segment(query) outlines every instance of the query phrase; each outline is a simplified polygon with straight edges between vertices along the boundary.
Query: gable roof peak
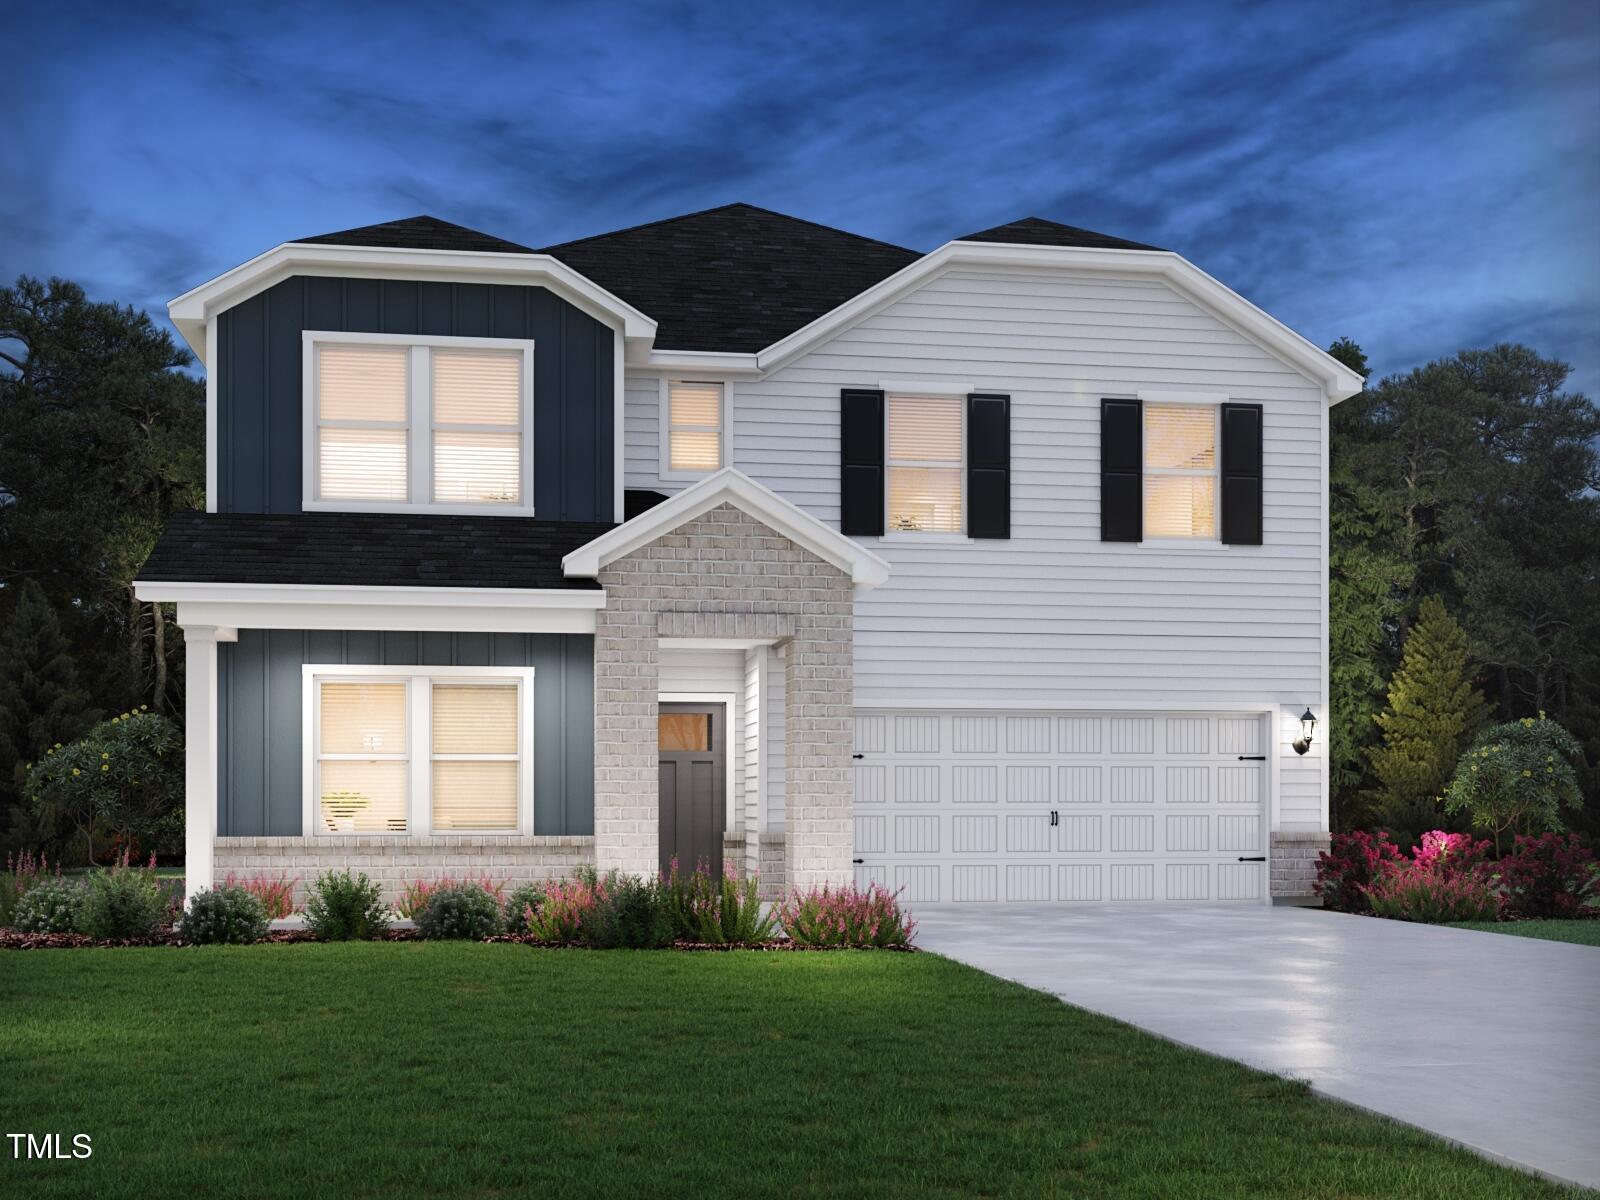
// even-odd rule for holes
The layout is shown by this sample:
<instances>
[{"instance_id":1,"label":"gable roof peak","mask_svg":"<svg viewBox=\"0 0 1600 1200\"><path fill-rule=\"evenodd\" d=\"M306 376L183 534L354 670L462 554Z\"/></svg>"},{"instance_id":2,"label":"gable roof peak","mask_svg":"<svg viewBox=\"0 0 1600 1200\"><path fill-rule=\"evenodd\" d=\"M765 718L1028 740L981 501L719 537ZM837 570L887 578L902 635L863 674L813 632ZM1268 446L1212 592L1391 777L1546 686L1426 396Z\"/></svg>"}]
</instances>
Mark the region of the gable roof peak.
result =
<instances>
[{"instance_id":1,"label":"gable roof peak","mask_svg":"<svg viewBox=\"0 0 1600 1200\"><path fill-rule=\"evenodd\" d=\"M370 247L532 254L537 252L530 247L426 214L417 215L293 240L293 244L313 244Z\"/></svg>"},{"instance_id":2,"label":"gable roof peak","mask_svg":"<svg viewBox=\"0 0 1600 1200\"><path fill-rule=\"evenodd\" d=\"M1030 216L963 236L958 241L1131 250L1162 251L1160 247L1097 232L1035 216Z\"/></svg>"}]
</instances>

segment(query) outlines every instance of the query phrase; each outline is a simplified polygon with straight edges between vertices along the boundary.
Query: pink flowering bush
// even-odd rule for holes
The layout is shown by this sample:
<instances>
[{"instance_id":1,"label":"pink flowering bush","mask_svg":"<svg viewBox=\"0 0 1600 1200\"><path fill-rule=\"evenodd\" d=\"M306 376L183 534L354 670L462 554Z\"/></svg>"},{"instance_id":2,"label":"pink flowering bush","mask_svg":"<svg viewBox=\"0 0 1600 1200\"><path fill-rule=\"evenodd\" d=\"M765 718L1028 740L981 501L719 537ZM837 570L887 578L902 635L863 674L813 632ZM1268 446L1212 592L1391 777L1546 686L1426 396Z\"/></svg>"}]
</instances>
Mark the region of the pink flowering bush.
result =
<instances>
[{"instance_id":1,"label":"pink flowering bush","mask_svg":"<svg viewBox=\"0 0 1600 1200\"><path fill-rule=\"evenodd\" d=\"M685 941L713 944L751 944L770 941L777 933L777 917L766 911L758 896L758 880L753 876L740 880L726 873L720 881L712 879L703 864L692 873L681 873L675 858L660 880L677 939Z\"/></svg>"},{"instance_id":2,"label":"pink flowering bush","mask_svg":"<svg viewBox=\"0 0 1600 1200\"><path fill-rule=\"evenodd\" d=\"M829 886L791 893L778 905L778 920L789 937L798 945L814 947L875 947L908 946L914 938L916 926L909 913L901 908L897 892L891 893L880 885L872 884L864 890L849 884L836 889Z\"/></svg>"},{"instance_id":3,"label":"pink flowering bush","mask_svg":"<svg viewBox=\"0 0 1600 1200\"><path fill-rule=\"evenodd\" d=\"M1354 831L1332 835L1329 850L1319 854L1314 892L1320 897L1324 908L1360 914L1371 910L1366 888L1378 878L1381 868L1402 861L1398 847L1385 838L1362 831Z\"/></svg>"},{"instance_id":4,"label":"pink flowering bush","mask_svg":"<svg viewBox=\"0 0 1600 1200\"><path fill-rule=\"evenodd\" d=\"M287 918L295 912L293 901L295 888L300 882L299 875L292 879L274 877L259 873L248 877L239 877L231 871L224 880L224 886L241 889L259 900L269 920Z\"/></svg>"},{"instance_id":5,"label":"pink flowering bush","mask_svg":"<svg viewBox=\"0 0 1600 1200\"><path fill-rule=\"evenodd\" d=\"M540 942L563 944L577 943L586 940L596 909L608 896L606 883L589 874L574 879L547 883L544 888L542 903L536 908L529 906L522 915L528 935Z\"/></svg>"},{"instance_id":6,"label":"pink flowering bush","mask_svg":"<svg viewBox=\"0 0 1600 1200\"><path fill-rule=\"evenodd\" d=\"M18 855L7 854L5 872L0 878L0 927L10 926L17 904L28 891L39 883L62 876L59 862L51 876L47 860L42 854L36 858L32 853L25 851Z\"/></svg>"},{"instance_id":7,"label":"pink flowering bush","mask_svg":"<svg viewBox=\"0 0 1600 1200\"><path fill-rule=\"evenodd\" d=\"M1516 837L1515 850L1497 864L1508 910L1516 916L1527 918L1574 918L1587 915L1600 916L1600 864L1594 853L1585 848L1577 836L1547 833L1538 837L1522 836Z\"/></svg>"},{"instance_id":8,"label":"pink flowering bush","mask_svg":"<svg viewBox=\"0 0 1600 1200\"><path fill-rule=\"evenodd\" d=\"M1447 876L1480 873L1487 867L1492 843L1486 839L1476 841L1468 834L1434 830L1423 834L1420 843L1413 851L1412 864L1415 869Z\"/></svg>"},{"instance_id":9,"label":"pink flowering bush","mask_svg":"<svg viewBox=\"0 0 1600 1200\"><path fill-rule=\"evenodd\" d=\"M1442 923L1466 921L1491 921L1498 918L1501 901L1499 892L1492 879L1479 872L1449 872L1436 868L1420 868L1413 863L1385 869L1378 880L1366 889L1371 909L1376 916L1423 923Z\"/></svg>"},{"instance_id":10,"label":"pink flowering bush","mask_svg":"<svg viewBox=\"0 0 1600 1200\"><path fill-rule=\"evenodd\" d=\"M495 882L486 875L480 875L477 879L463 878L458 880L450 876L443 876L433 880L418 879L404 886L395 908L400 917L414 920L436 891L447 888L452 889L468 886L477 886L492 896L498 908L503 905L507 880Z\"/></svg>"}]
</instances>

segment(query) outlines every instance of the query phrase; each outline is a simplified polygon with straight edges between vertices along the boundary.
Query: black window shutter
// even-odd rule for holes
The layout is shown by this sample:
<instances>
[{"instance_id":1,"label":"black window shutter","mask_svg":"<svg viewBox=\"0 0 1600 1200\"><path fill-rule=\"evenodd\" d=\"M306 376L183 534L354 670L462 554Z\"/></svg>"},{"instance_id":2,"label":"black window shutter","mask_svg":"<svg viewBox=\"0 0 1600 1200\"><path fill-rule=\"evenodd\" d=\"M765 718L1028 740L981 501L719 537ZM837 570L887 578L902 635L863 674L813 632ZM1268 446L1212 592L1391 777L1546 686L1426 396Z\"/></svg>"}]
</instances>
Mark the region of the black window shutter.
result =
<instances>
[{"instance_id":1,"label":"black window shutter","mask_svg":"<svg viewBox=\"0 0 1600 1200\"><path fill-rule=\"evenodd\" d=\"M884 532L884 393L880 390L844 389L841 394L841 531L848 535L881 536Z\"/></svg>"},{"instance_id":2,"label":"black window shutter","mask_svg":"<svg viewBox=\"0 0 1600 1200\"><path fill-rule=\"evenodd\" d=\"M1138 400L1101 399L1101 541L1139 542L1142 538L1142 406Z\"/></svg>"},{"instance_id":3,"label":"black window shutter","mask_svg":"<svg viewBox=\"0 0 1600 1200\"><path fill-rule=\"evenodd\" d=\"M967 397L968 468L967 473L967 534L974 538L1009 539L1010 463L1009 415L1010 399L1008 395L974 393Z\"/></svg>"},{"instance_id":4,"label":"black window shutter","mask_svg":"<svg viewBox=\"0 0 1600 1200\"><path fill-rule=\"evenodd\" d=\"M1221 407L1221 480L1222 490L1221 541L1226 544L1260 545L1263 539L1262 405L1224 403Z\"/></svg>"}]
</instances>

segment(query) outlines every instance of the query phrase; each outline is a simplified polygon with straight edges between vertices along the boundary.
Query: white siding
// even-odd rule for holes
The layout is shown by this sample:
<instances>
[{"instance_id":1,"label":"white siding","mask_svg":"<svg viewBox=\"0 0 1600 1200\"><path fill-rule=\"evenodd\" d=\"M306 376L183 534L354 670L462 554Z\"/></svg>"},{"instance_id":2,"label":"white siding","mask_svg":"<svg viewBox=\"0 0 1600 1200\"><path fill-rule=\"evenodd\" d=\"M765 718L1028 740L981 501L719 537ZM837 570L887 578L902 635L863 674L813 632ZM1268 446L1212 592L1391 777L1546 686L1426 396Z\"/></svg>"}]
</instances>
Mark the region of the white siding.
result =
<instances>
[{"instance_id":1,"label":"white siding","mask_svg":"<svg viewBox=\"0 0 1600 1200\"><path fill-rule=\"evenodd\" d=\"M889 584L861 596L856 603L855 695L858 705L1076 709L1325 707L1322 631L1324 401L1320 387L1157 280L959 266L763 379L732 383L733 465L828 523L838 521L839 389L917 379L1005 392L1012 396L1012 538L1004 541L938 542L866 539L893 566ZM1167 550L1099 542L1099 400L1154 389L1219 393L1264 405L1264 546L1211 550ZM1321 754L1301 758L1286 749L1293 729L1283 720L1273 822L1285 828L1325 828ZM627 486L675 490L656 477L657 380L641 376L627 386Z\"/></svg>"}]
</instances>

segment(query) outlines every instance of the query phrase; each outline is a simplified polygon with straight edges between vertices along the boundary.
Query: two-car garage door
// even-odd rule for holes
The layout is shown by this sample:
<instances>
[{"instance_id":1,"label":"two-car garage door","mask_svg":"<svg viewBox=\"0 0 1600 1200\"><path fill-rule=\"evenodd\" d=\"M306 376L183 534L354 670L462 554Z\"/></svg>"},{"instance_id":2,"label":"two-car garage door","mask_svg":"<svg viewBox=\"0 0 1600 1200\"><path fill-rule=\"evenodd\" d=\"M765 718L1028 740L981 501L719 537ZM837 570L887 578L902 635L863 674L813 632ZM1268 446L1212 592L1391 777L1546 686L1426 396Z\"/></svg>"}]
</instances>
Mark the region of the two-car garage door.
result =
<instances>
[{"instance_id":1,"label":"two-car garage door","mask_svg":"<svg viewBox=\"0 0 1600 1200\"><path fill-rule=\"evenodd\" d=\"M855 720L855 852L857 881L879 881L912 902L1262 901L1266 886L1267 731L1261 714L858 711Z\"/></svg>"}]
</instances>

